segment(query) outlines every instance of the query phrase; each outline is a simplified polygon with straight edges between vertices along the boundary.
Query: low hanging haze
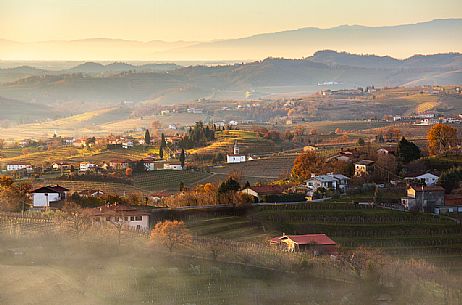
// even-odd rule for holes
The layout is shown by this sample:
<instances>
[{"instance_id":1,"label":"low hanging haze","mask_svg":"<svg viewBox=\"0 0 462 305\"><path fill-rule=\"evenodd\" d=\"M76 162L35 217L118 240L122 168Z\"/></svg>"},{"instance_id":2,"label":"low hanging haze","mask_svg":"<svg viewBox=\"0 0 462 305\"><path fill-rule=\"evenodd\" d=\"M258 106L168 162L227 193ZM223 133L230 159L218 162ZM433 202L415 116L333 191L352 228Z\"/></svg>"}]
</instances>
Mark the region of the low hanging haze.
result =
<instances>
[{"instance_id":1,"label":"low hanging haze","mask_svg":"<svg viewBox=\"0 0 462 305\"><path fill-rule=\"evenodd\" d=\"M326 29L343 25L360 25L370 27L379 27L426 22L436 19L453 19L462 17L460 0L408 0L404 1L348 0L251 0L117 0L0 0L0 60L118 60L123 59L142 60L191 59L230 59L231 55L238 59L257 59L266 54L255 49L249 49L241 55L227 45L221 54L215 54L214 48L197 43L248 37L256 34L278 32L309 27ZM448 51L460 51L452 45L438 45L421 50L389 49L385 46L367 49L362 52L403 57L416 53ZM292 46L288 43L285 52L282 45L268 52L267 56L285 56L310 55L308 49L303 55L291 50ZM339 46L348 51L362 51L354 47L355 41L351 41L352 48L345 44ZM69 41L86 40L77 42L69 46ZM327 43L325 47L337 46ZM112 39L130 40L124 42Z\"/></svg>"}]
</instances>

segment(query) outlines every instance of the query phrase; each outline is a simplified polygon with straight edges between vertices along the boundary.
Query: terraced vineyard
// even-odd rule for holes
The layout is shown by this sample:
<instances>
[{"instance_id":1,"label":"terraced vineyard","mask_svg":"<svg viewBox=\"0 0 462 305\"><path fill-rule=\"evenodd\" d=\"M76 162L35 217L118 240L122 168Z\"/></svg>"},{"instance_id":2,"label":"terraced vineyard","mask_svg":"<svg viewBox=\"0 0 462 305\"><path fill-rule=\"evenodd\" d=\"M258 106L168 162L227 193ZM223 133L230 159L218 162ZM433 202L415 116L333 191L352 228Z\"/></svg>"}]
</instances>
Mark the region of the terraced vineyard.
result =
<instances>
[{"instance_id":1,"label":"terraced vineyard","mask_svg":"<svg viewBox=\"0 0 462 305\"><path fill-rule=\"evenodd\" d=\"M187 222L190 229L199 236L216 237L240 241L252 241L264 243L270 238L284 233L293 234L326 233L345 249L355 248L361 246L376 248L395 256L399 257L422 258L446 267L450 268L456 272L462 272L462 226L448 218L424 214L416 214L377 208L368 208L356 206L350 203L332 202L292 205L264 206L255 207L244 216L237 216L196 219Z\"/></svg>"},{"instance_id":2,"label":"terraced vineyard","mask_svg":"<svg viewBox=\"0 0 462 305\"><path fill-rule=\"evenodd\" d=\"M279 150L276 144L272 141L259 137L254 131L236 130L229 130L225 131L216 132L216 140L210 145L201 148L188 150L188 153L193 154L204 154L227 153L231 153L234 141L237 140L240 148L240 152L246 154L259 153L257 154L273 152Z\"/></svg>"},{"instance_id":3,"label":"terraced vineyard","mask_svg":"<svg viewBox=\"0 0 462 305\"><path fill-rule=\"evenodd\" d=\"M97 163L108 162L112 160L138 160L146 157L148 154L157 152L158 150L154 148L140 146L136 146L138 147L127 149L105 150L84 157L75 157L70 160L77 162L86 161L93 162Z\"/></svg>"},{"instance_id":4,"label":"terraced vineyard","mask_svg":"<svg viewBox=\"0 0 462 305\"><path fill-rule=\"evenodd\" d=\"M112 193L120 195L124 195L132 193L139 193L145 191L135 186L125 184L117 183L102 182L90 181L71 181L67 180L63 181L55 180L50 180L48 181L42 181L39 183L35 183L34 187L40 187L47 184L58 184L65 187L69 189L71 193L75 191L90 190L100 190L106 193Z\"/></svg>"},{"instance_id":5,"label":"terraced vineyard","mask_svg":"<svg viewBox=\"0 0 462 305\"><path fill-rule=\"evenodd\" d=\"M243 179L247 180L251 183L269 181L277 179L288 175L293 165L294 159L296 158L296 154L281 154L283 153L268 157L243 163L233 164L228 164L222 167L213 168L211 171L216 174L224 178L232 172L237 172L242 175Z\"/></svg>"},{"instance_id":6,"label":"terraced vineyard","mask_svg":"<svg viewBox=\"0 0 462 305\"><path fill-rule=\"evenodd\" d=\"M350 203L318 203L316 204L272 206L259 207L255 216L264 225L272 228L279 232L303 234L310 233L326 233L344 247L349 248L363 246L380 248L388 253L400 256L411 256L416 257L420 256L448 264L458 263L457 269L462 272L462 226L447 218L424 214L415 214L378 208L363 208L355 206Z\"/></svg>"},{"instance_id":7,"label":"terraced vineyard","mask_svg":"<svg viewBox=\"0 0 462 305\"><path fill-rule=\"evenodd\" d=\"M134 186L147 192L162 191L178 191L181 182L183 182L186 187L191 187L197 184L206 180L206 178L210 176L210 174L204 172L194 171L187 171L165 170L160 170L158 171L147 172L142 174L138 174L133 177L134 181Z\"/></svg>"},{"instance_id":8,"label":"terraced vineyard","mask_svg":"<svg viewBox=\"0 0 462 305\"><path fill-rule=\"evenodd\" d=\"M198 219L187 223L188 227L195 235L207 237L214 237L239 241L245 241L260 242L268 240L272 235L265 232L262 226L252 222L250 218L234 216L224 216L222 217Z\"/></svg>"}]
</instances>

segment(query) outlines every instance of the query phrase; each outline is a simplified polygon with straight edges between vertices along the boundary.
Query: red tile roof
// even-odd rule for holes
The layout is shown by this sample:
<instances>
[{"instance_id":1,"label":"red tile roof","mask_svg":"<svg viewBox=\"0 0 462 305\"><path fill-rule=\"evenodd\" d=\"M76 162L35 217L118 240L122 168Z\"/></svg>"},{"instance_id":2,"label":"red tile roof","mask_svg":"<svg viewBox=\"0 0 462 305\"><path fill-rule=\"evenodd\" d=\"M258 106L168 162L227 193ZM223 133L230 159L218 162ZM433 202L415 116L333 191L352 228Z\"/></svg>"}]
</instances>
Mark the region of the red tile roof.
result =
<instances>
[{"instance_id":1,"label":"red tile roof","mask_svg":"<svg viewBox=\"0 0 462 305\"><path fill-rule=\"evenodd\" d=\"M260 186L251 186L250 189L261 195L262 194L279 194L281 193L286 189L282 186L278 185L264 185Z\"/></svg>"},{"instance_id":2,"label":"red tile roof","mask_svg":"<svg viewBox=\"0 0 462 305\"><path fill-rule=\"evenodd\" d=\"M325 234L308 234L304 235L286 235L279 237L275 237L271 239L271 243L280 243L282 239L287 238L291 239L291 240L300 245L308 244L329 245L336 245L336 242L331 239Z\"/></svg>"},{"instance_id":3,"label":"red tile roof","mask_svg":"<svg viewBox=\"0 0 462 305\"><path fill-rule=\"evenodd\" d=\"M128 206L116 204L111 204L113 205L106 205L94 208L88 209L88 210L92 216L109 216L113 215L126 216L137 216L148 215L151 213L144 211Z\"/></svg>"},{"instance_id":4,"label":"red tile roof","mask_svg":"<svg viewBox=\"0 0 462 305\"><path fill-rule=\"evenodd\" d=\"M445 198L445 206L462 206L462 194L452 194L450 195L446 195Z\"/></svg>"},{"instance_id":5,"label":"red tile roof","mask_svg":"<svg viewBox=\"0 0 462 305\"><path fill-rule=\"evenodd\" d=\"M413 189L417 192L423 192L421 191L428 192L443 192L446 190L443 187L439 186L412 186Z\"/></svg>"}]
</instances>

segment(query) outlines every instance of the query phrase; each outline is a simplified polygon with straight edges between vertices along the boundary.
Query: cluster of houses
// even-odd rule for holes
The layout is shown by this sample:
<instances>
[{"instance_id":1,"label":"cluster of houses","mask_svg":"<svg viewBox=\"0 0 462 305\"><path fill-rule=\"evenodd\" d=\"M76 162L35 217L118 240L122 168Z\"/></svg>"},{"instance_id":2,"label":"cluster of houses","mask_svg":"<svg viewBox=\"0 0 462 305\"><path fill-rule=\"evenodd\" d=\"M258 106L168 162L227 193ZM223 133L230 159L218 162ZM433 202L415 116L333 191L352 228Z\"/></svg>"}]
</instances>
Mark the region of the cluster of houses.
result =
<instances>
[{"instance_id":1,"label":"cluster of houses","mask_svg":"<svg viewBox=\"0 0 462 305\"><path fill-rule=\"evenodd\" d=\"M95 163L86 161L80 162L79 167L79 172L86 172L95 171L97 172L101 170L105 171L110 170L120 171L121 170L125 170L130 167L133 167L133 164L138 163L142 164L145 171L166 170L183 170L182 162L176 161L165 161L167 160L152 157L148 157L137 161L126 159L115 159L108 162L104 162L100 164Z\"/></svg>"},{"instance_id":2,"label":"cluster of houses","mask_svg":"<svg viewBox=\"0 0 462 305\"><path fill-rule=\"evenodd\" d=\"M151 213L146 210L115 203L86 209L85 213L91 220L93 225L119 225L129 229L140 231L148 231L151 227ZM311 252L315 255L335 255L337 252L337 243L324 234L288 235L284 234L279 237L275 237L270 240L270 245L274 246L281 250L290 252L307 251ZM31 192L33 208L38 209L44 209L56 207L65 200L68 195L69 189L58 185L48 185L36 189ZM81 191L79 195L98 196L103 192L87 190L87 192Z\"/></svg>"},{"instance_id":3,"label":"cluster of houses","mask_svg":"<svg viewBox=\"0 0 462 305\"><path fill-rule=\"evenodd\" d=\"M182 170L184 169L180 161L172 160L166 160L153 157L148 157L140 160L116 159L100 163L85 161L79 163L63 162L54 162L49 166L48 170L58 171L62 174L69 174L76 171L80 173L116 171L125 170L130 167L133 168L134 164L138 163L143 165L145 171L166 170ZM24 162L11 162L6 165L6 171L10 173L14 173L18 175L23 174L23 176L29 175L35 172L37 168L30 163ZM46 171L47 169L40 169Z\"/></svg>"},{"instance_id":4,"label":"cluster of houses","mask_svg":"<svg viewBox=\"0 0 462 305\"><path fill-rule=\"evenodd\" d=\"M86 213L91 219L94 224L108 223L119 223L131 229L146 231L150 229L150 213L144 210L118 204L109 204L99 207L86 209ZM60 208L67 197L70 190L60 185L48 185L35 189L30 192L32 201L32 209L47 209ZM93 190L80 191L79 196L97 197L103 194L103 191Z\"/></svg>"},{"instance_id":5,"label":"cluster of houses","mask_svg":"<svg viewBox=\"0 0 462 305\"><path fill-rule=\"evenodd\" d=\"M390 121L397 122L404 122L411 123L417 126L430 126L435 124L442 123L462 124L462 114L450 116L441 115L434 113L425 113L421 114L405 116L397 115L391 116Z\"/></svg>"}]
</instances>

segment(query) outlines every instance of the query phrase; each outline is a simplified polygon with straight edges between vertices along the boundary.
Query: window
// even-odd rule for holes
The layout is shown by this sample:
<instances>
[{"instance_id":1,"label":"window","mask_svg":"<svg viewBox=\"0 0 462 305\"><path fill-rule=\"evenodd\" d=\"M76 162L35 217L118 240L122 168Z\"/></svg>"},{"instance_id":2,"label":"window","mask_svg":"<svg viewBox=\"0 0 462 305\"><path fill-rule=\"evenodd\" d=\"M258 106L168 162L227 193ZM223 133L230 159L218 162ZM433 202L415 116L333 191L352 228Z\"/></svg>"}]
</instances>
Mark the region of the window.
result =
<instances>
[{"instance_id":1,"label":"window","mask_svg":"<svg viewBox=\"0 0 462 305\"><path fill-rule=\"evenodd\" d=\"M139 226L138 224L136 227L137 230L140 230L141 228L140 224Z\"/></svg>"},{"instance_id":2,"label":"window","mask_svg":"<svg viewBox=\"0 0 462 305\"><path fill-rule=\"evenodd\" d=\"M142 221L142 216L135 216L135 221Z\"/></svg>"},{"instance_id":3,"label":"window","mask_svg":"<svg viewBox=\"0 0 462 305\"><path fill-rule=\"evenodd\" d=\"M125 216L124 219L124 221L129 221L129 217Z\"/></svg>"},{"instance_id":4,"label":"window","mask_svg":"<svg viewBox=\"0 0 462 305\"><path fill-rule=\"evenodd\" d=\"M111 221L111 217L106 217L106 221Z\"/></svg>"},{"instance_id":5,"label":"window","mask_svg":"<svg viewBox=\"0 0 462 305\"><path fill-rule=\"evenodd\" d=\"M133 216L131 216L130 219L130 221L135 221L135 217Z\"/></svg>"}]
</instances>

